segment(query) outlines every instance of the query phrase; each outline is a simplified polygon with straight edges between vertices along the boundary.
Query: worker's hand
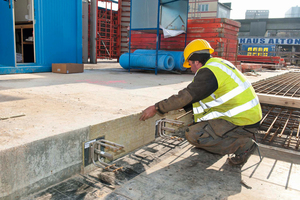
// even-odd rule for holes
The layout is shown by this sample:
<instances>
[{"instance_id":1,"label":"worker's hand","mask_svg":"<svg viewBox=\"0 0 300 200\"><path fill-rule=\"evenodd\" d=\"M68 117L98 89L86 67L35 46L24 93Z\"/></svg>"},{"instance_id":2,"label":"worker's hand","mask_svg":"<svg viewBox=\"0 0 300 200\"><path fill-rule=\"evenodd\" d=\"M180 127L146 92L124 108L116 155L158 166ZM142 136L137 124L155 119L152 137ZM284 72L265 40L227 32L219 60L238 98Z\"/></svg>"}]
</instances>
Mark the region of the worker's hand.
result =
<instances>
[{"instance_id":1,"label":"worker's hand","mask_svg":"<svg viewBox=\"0 0 300 200\"><path fill-rule=\"evenodd\" d=\"M139 120L142 121L144 121L154 116L156 113L157 112L154 105L152 106L150 106L142 112L142 114Z\"/></svg>"}]
</instances>

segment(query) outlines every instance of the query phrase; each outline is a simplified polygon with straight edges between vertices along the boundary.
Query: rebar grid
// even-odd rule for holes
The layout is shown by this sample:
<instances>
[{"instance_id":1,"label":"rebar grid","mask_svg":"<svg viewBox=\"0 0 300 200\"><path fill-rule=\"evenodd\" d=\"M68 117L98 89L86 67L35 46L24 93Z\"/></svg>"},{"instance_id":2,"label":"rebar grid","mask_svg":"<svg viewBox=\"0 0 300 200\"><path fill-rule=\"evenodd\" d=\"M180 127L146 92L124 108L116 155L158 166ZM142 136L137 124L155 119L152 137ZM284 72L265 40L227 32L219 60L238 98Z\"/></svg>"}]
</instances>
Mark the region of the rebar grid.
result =
<instances>
[{"instance_id":1,"label":"rebar grid","mask_svg":"<svg viewBox=\"0 0 300 200\"><path fill-rule=\"evenodd\" d=\"M285 74L270 78L256 82L252 84L256 92L259 93L269 94L276 95L294 97L300 97L300 72L288 72L290 73L285 73Z\"/></svg>"},{"instance_id":2,"label":"rebar grid","mask_svg":"<svg viewBox=\"0 0 300 200\"><path fill-rule=\"evenodd\" d=\"M265 143L269 143L270 145L279 146L286 148L289 148L297 150L299 149L300 140L299 136L300 124L300 109L293 109L282 107L278 107L266 105L262 104L263 117L260 124L259 132L258 137L261 141L259 142Z\"/></svg>"}]
</instances>

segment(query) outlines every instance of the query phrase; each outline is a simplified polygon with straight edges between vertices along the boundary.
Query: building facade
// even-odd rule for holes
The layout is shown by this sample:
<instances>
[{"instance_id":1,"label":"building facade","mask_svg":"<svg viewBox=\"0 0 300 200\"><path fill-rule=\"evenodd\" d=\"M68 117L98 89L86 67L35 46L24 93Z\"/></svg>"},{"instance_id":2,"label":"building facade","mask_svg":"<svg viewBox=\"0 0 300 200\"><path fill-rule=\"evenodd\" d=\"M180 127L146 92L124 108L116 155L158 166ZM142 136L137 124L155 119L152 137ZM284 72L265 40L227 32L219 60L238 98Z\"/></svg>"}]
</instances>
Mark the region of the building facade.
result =
<instances>
[{"instance_id":1,"label":"building facade","mask_svg":"<svg viewBox=\"0 0 300 200\"><path fill-rule=\"evenodd\" d=\"M269 18L269 10L247 10L245 14L245 19L264 19Z\"/></svg>"},{"instance_id":2,"label":"building facade","mask_svg":"<svg viewBox=\"0 0 300 200\"><path fill-rule=\"evenodd\" d=\"M288 18L293 18L300 17L300 7L297 6L295 7L290 8L285 14L285 17Z\"/></svg>"},{"instance_id":3,"label":"building facade","mask_svg":"<svg viewBox=\"0 0 300 200\"><path fill-rule=\"evenodd\" d=\"M201 19L210 18L230 18L231 3L227 3L223 4L218 2L218 0L189 0L189 19L198 19L203 18Z\"/></svg>"},{"instance_id":4,"label":"building facade","mask_svg":"<svg viewBox=\"0 0 300 200\"><path fill-rule=\"evenodd\" d=\"M245 55L249 55L249 48L252 52L254 48L258 51L264 51L263 55L272 56L280 56L284 58L292 64L300 65L300 58L299 60L300 52L300 18L273 18L271 19L252 19L238 20L241 24L238 36L239 42L239 48L240 54ZM257 55L257 53L254 54Z\"/></svg>"}]
</instances>

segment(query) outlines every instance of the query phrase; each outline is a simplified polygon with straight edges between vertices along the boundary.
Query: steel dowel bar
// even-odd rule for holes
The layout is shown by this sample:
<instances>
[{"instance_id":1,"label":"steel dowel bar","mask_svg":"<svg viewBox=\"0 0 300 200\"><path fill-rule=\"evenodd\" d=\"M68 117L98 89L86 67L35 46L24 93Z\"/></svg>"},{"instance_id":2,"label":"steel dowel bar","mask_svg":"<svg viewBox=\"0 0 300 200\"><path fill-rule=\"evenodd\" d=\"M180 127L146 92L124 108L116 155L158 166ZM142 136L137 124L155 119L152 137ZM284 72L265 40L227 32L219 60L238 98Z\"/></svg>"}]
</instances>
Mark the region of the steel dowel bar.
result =
<instances>
[{"instance_id":1,"label":"steel dowel bar","mask_svg":"<svg viewBox=\"0 0 300 200\"><path fill-rule=\"evenodd\" d=\"M291 131L287 146L288 147L290 147L290 144L292 140L293 135L292 135L295 129L297 132L295 137L297 142L298 142L299 138L296 136L300 133L299 132L300 123L298 127L296 126L297 127L293 126L293 127L292 131ZM295 121L295 119L293 125L297 125L297 122L299 121ZM296 142L296 147L295 147L297 150L297 144Z\"/></svg>"},{"instance_id":2,"label":"steel dowel bar","mask_svg":"<svg viewBox=\"0 0 300 200\"><path fill-rule=\"evenodd\" d=\"M108 159L109 160L113 160L113 155L110 154L106 152L102 151L98 149L95 149L95 153L100 155Z\"/></svg>"},{"instance_id":3,"label":"steel dowel bar","mask_svg":"<svg viewBox=\"0 0 300 200\"><path fill-rule=\"evenodd\" d=\"M91 159L94 165L96 166L104 169L105 167L96 163L94 159L96 158L94 158L95 156L95 151L94 153L95 147L96 144L90 144L90 147Z\"/></svg>"},{"instance_id":4,"label":"steel dowel bar","mask_svg":"<svg viewBox=\"0 0 300 200\"><path fill-rule=\"evenodd\" d=\"M293 130L292 130L288 138L287 149L290 145L291 139L292 138Z\"/></svg>"},{"instance_id":5,"label":"steel dowel bar","mask_svg":"<svg viewBox=\"0 0 300 200\"><path fill-rule=\"evenodd\" d=\"M162 137L161 130L161 122L163 121L159 120L158 123L158 127L157 125L158 129L158 133L159 137Z\"/></svg>"},{"instance_id":6,"label":"steel dowel bar","mask_svg":"<svg viewBox=\"0 0 300 200\"><path fill-rule=\"evenodd\" d=\"M267 113L262 120L261 119L260 126L262 124L269 114L274 108L275 107L271 107L271 108Z\"/></svg>"},{"instance_id":7,"label":"steel dowel bar","mask_svg":"<svg viewBox=\"0 0 300 200\"><path fill-rule=\"evenodd\" d=\"M289 115L283 128L280 134L279 133L279 137L281 137L287 126L289 120L292 112L294 111L292 110L290 110Z\"/></svg>"},{"instance_id":8,"label":"steel dowel bar","mask_svg":"<svg viewBox=\"0 0 300 200\"><path fill-rule=\"evenodd\" d=\"M270 139L269 141L270 143L273 139L277 134L277 133L280 128L281 127L278 127Z\"/></svg>"},{"instance_id":9,"label":"steel dowel bar","mask_svg":"<svg viewBox=\"0 0 300 200\"><path fill-rule=\"evenodd\" d=\"M184 122L180 121L167 119L163 119L162 121L170 123L173 125L173 124L180 125L184 124Z\"/></svg>"},{"instance_id":10,"label":"steel dowel bar","mask_svg":"<svg viewBox=\"0 0 300 200\"><path fill-rule=\"evenodd\" d=\"M112 151L116 151L120 150L120 148L110 145L96 141L95 143L96 143L103 146L109 148L114 150Z\"/></svg>"},{"instance_id":11,"label":"steel dowel bar","mask_svg":"<svg viewBox=\"0 0 300 200\"><path fill-rule=\"evenodd\" d=\"M298 137L297 140L296 149L298 149L299 148L300 140Z\"/></svg>"},{"instance_id":12,"label":"steel dowel bar","mask_svg":"<svg viewBox=\"0 0 300 200\"><path fill-rule=\"evenodd\" d=\"M168 131L174 133L175 133L175 129L167 127L162 127L162 130Z\"/></svg>"},{"instance_id":13,"label":"steel dowel bar","mask_svg":"<svg viewBox=\"0 0 300 200\"><path fill-rule=\"evenodd\" d=\"M105 142L106 143L117 147L124 148L124 146L110 141L105 140L101 140L101 142Z\"/></svg>"},{"instance_id":14,"label":"steel dowel bar","mask_svg":"<svg viewBox=\"0 0 300 200\"><path fill-rule=\"evenodd\" d=\"M280 111L274 119L272 123L269 128L265 134L264 139L263 137L263 141L269 134L269 133L273 127L277 119L281 113L282 108Z\"/></svg>"},{"instance_id":15,"label":"steel dowel bar","mask_svg":"<svg viewBox=\"0 0 300 200\"><path fill-rule=\"evenodd\" d=\"M299 138L300 126L300 121L298 127L298 128L296 136L296 138Z\"/></svg>"}]
</instances>

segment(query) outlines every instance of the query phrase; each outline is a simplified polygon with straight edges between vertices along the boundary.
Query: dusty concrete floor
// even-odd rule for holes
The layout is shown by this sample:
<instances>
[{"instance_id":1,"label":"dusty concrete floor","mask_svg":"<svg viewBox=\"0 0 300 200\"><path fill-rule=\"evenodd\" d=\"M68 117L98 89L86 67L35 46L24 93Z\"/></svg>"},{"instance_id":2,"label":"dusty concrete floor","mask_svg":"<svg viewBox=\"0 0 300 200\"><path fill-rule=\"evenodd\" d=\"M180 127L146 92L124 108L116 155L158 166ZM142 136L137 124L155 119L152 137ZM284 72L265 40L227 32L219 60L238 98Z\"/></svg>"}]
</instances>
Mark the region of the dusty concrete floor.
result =
<instances>
[{"instance_id":1,"label":"dusty concrete floor","mask_svg":"<svg viewBox=\"0 0 300 200\"><path fill-rule=\"evenodd\" d=\"M96 170L87 175L77 175L65 181L34 195L26 199L36 199L43 200L50 199L54 200L67 199L78 199L133 200L165 199L167 200L196 199L215 200L232 199L236 200L245 199L297 199L300 194L300 166L299 155L267 148L263 146L259 147L262 157L262 162L257 152L255 152L244 166L238 167L230 166L227 161L227 156L223 156L215 155L193 147L186 141L178 142L179 141L157 139L157 140L116 161L117 166L123 166L126 171L117 173L104 171L101 169Z\"/></svg>"},{"instance_id":2,"label":"dusty concrete floor","mask_svg":"<svg viewBox=\"0 0 300 200\"><path fill-rule=\"evenodd\" d=\"M152 72L129 72L121 68L117 62L103 62L96 65L85 65L85 73L73 74L61 74L47 73L4 75L0 76L0 115L1 119L0 136L0 150L11 148L54 135L125 116L138 113L148 106L177 92L188 84L194 76L190 74L176 74L160 73L156 75ZM94 178L90 175L74 182L64 185L60 185L50 190L59 196L54 198L52 193L37 194L34 198L47 199L92 199L96 198L117 199L224 199L228 198L239 199L275 199L279 197L283 199L294 199L299 193L299 163L297 159L286 162L285 158L269 157L264 158L266 168L261 164L256 164L259 156L253 155L245 168L237 169L230 167L226 164L226 157L220 157L192 148L186 142L176 148L168 142L164 144L152 143L158 146L162 145L161 149L156 149L152 147L144 147L156 152L152 155L148 153L145 159L141 155L142 160L135 159L131 162L132 156L125 157L122 164L130 163L127 167L133 171L127 177L128 181L120 180L121 186L99 182L97 171ZM286 71L259 72L260 76L246 76L251 82L286 72ZM241 176L253 189L246 189L240 184ZM91 186L89 190L82 193L78 189L82 186ZM170 148L170 152L160 156L157 152ZM91 178L92 186L82 181ZM141 165L143 170L139 170L133 167ZM73 193L65 193L69 191L73 186ZM112 188L117 188L112 193Z\"/></svg>"}]
</instances>

